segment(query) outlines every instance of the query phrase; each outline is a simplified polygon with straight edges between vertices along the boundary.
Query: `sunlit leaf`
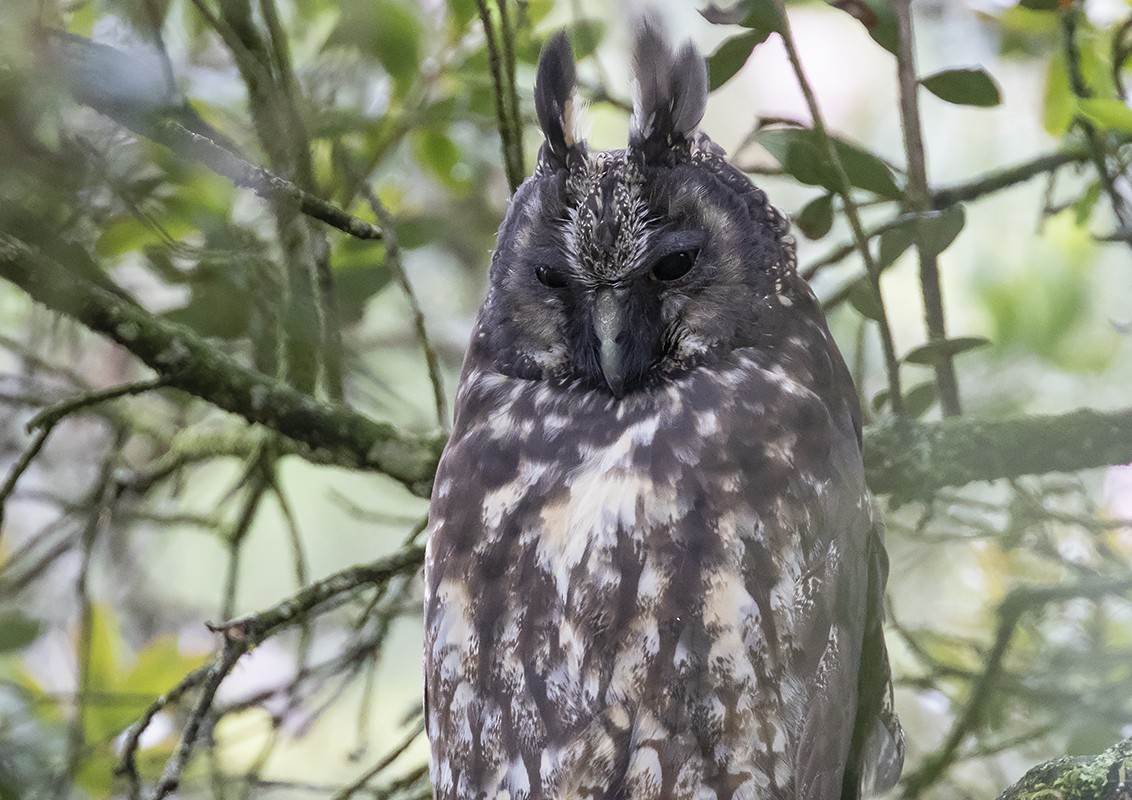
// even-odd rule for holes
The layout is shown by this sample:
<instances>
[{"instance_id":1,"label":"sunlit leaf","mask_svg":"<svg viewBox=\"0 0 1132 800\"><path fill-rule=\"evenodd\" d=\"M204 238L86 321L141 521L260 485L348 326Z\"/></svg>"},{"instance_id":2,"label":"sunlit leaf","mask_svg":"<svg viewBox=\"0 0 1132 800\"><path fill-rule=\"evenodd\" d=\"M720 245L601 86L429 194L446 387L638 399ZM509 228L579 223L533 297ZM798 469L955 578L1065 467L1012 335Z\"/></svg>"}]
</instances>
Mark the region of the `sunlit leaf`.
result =
<instances>
[{"instance_id":1,"label":"sunlit leaf","mask_svg":"<svg viewBox=\"0 0 1132 800\"><path fill-rule=\"evenodd\" d=\"M176 636L166 635L157 638L148 643L137 655L133 668L124 675L121 681L121 688L137 694L150 694L156 697L175 685L188 673L207 662L207 656L187 656L180 651Z\"/></svg>"},{"instance_id":2,"label":"sunlit leaf","mask_svg":"<svg viewBox=\"0 0 1132 800\"><path fill-rule=\"evenodd\" d=\"M770 152L786 171L802 183L820 186L836 192L839 187L838 175L829 159L826 146L815 131L805 128L777 128L760 131L754 139ZM834 140L839 159L851 185L889 199L898 199L903 197L890 169L881 159L857 145L835 138Z\"/></svg>"},{"instance_id":3,"label":"sunlit leaf","mask_svg":"<svg viewBox=\"0 0 1132 800\"><path fill-rule=\"evenodd\" d=\"M112 690L115 686L118 673L125 656L125 645L122 638L118 619L110 607L100 604L96 604L91 608L88 644L76 640L76 646L81 649L85 644L89 657L86 671L88 687L92 690Z\"/></svg>"},{"instance_id":4,"label":"sunlit leaf","mask_svg":"<svg viewBox=\"0 0 1132 800\"><path fill-rule=\"evenodd\" d=\"M1112 98L1078 99L1078 107L1081 113L1100 128L1119 132L1132 134L1132 109L1122 101Z\"/></svg>"},{"instance_id":5,"label":"sunlit leaf","mask_svg":"<svg viewBox=\"0 0 1132 800\"><path fill-rule=\"evenodd\" d=\"M941 71L920 79L923 86L938 97L950 103L980 107L992 107L1001 103L1001 95L998 85L983 67L960 67Z\"/></svg>"},{"instance_id":6,"label":"sunlit leaf","mask_svg":"<svg viewBox=\"0 0 1132 800\"><path fill-rule=\"evenodd\" d=\"M1051 58L1046 71L1042 110L1042 121L1046 131L1052 136L1059 137L1064 134L1072 123L1075 105L1075 99L1072 93L1064 57L1059 54Z\"/></svg>"},{"instance_id":7,"label":"sunlit leaf","mask_svg":"<svg viewBox=\"0 0 1132 800\"><path fill-rule=\"evenodd\" d=\"M716 51L707 59L709 72L709 89L714 91L724 84L740 71L746 63L755 47L766 40L768 33L751 31L736 36L724 41Z\"/></svg>"},{"instance_id":8,"label":"sunlit leaf","mask_svg":"<svg viewBox=\"0 0 1132 800\"><path fill-rule=\"evenodd\" d=\"M411 137L414 154L419 162L434 175L448 188L462 194L469 188L467 165L461 170L463 158L460 148L448 135L446 131L438 127L417 130Z\"/></svg>"}]
</instances>

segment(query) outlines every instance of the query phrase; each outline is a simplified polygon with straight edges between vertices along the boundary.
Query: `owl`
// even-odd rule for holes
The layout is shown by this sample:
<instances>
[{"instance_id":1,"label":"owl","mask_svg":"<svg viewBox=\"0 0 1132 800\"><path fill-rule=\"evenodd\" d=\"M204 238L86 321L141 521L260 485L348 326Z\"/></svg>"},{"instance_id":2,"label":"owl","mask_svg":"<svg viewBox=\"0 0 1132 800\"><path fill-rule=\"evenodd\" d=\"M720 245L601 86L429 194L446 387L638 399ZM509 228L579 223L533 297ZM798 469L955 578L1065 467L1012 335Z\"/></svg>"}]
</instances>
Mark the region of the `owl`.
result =
<instances>
[{"instance_id":1,"label":"owl","mask_svg":"<svg viewBox=\"0 0 1132 800\"><path fill-rule=\"evenodd\" d=\"M902 763L902 735L892 709L888 663L880 625L887 561L863 478L860 413L854 387L812 291L799 275L787 220L698 127L706 105L706 64L689 44L675 49L654 23L643 22L634 35L635 102L627 148L595 153L576 132L575 63L562 34L546 45L536 71L535 106L544 141L534 173L514 194L492 261L489 286L463 366L452 435L440 463L432 498L425 570L425 716L437 800L834 800L893 785Z\"/></svg>"}]
</instances>

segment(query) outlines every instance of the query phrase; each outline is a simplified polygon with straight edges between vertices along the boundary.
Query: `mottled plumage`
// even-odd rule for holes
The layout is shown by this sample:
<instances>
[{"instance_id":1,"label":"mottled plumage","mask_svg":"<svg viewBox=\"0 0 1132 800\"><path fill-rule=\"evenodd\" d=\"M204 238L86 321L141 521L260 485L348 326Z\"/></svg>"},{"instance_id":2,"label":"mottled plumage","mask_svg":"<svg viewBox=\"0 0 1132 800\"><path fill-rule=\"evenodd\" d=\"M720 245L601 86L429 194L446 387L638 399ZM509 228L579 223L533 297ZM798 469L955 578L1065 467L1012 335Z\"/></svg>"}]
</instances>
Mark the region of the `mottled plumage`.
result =
<instances>
[{"instance_id":1,"label":"mottled plumage","mask_svg":"<svg viewBox=\"0 0 1132 800\"><path fill-rule=\"evenodd\" d=\"M851 380L811 290L797 274L787 221L697 128L708 88L703 62L688 45L676 53L647 22L639 32L634 61L638 90L628 149L591 153L574 132L574 65L564 36L551 40L541 59L535 93L538 118L546 138L535 174L518 189L499 235L489 292L474 329L457 397L455 425L436 478L426 561L426 718L437 799L827 800L855 796L863 778L888 787L900 772L901 750L879 622L886 562L863 479L859 411Z\"/></svg>"}]
</instances>

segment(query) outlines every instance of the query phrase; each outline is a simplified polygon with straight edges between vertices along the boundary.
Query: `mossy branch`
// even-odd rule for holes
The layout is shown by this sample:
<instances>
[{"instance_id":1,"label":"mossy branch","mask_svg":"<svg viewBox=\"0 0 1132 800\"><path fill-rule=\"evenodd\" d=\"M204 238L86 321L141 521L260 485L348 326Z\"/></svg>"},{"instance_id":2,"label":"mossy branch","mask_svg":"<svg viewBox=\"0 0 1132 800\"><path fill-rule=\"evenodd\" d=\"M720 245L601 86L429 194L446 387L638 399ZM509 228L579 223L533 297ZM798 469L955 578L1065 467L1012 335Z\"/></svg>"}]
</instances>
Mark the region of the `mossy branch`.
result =
<instances>
[{"instance_id":1,"label":"mossy branch","mask_svg":"<svg viewBox=\"0 0 1132 800\"><path fill-rule=\"evenodd\" d=\"M1023 778L1001 794L997 800L1132 800L1132 737L1118 743L1099 755L1090 757L1063 757L1037 766L1029 770Z\"/></svg>"},{"instance_id":2,"label":"mossy branch","mask_svg":"<svg viewBox=\"0 0 1132 800\"><path fill-rule=\"evenodd\" d=\"M1017 417L997 420L955 418L936 423L894 423L866 430L865 457L867 483L875 493L917 498L941 487L1054 472L1071 472L1108 465L1132 462L1132 408L1106 412L1083 409L1061 415Z\"/></svg>"},{"instance_id":3,"label":"mossy branch","mask_svg":"<svg viewBox=\"0 0 1132 800\"><path fill-rule=\"evenodd\" d=\"M134 303L80 277L18 239L0 232L0 276L16 285L40 303L119 343L167 380L168 385L187 392L301 443L317 460L379 471L393 477L418 495L427 496L442 443L441 438L411 435L387 423L373 421L344 407L321 402L269 376L246 368L187 328L158 318Z\"/></svg>"}]
</instances>

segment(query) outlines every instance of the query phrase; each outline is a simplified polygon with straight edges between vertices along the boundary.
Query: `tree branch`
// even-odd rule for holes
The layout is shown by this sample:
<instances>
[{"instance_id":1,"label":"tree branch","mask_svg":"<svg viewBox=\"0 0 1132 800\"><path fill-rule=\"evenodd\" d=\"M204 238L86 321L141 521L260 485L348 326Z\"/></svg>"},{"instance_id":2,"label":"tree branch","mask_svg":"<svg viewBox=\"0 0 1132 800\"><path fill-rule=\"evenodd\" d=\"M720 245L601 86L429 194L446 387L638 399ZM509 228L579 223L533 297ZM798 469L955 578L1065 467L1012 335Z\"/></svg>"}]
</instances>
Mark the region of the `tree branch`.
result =
<instances>
[{"instance_id":1,"label":"tree branch","mask_svg":"<svg viewBox=\"0 0 1132 800\"><path fill-rule=\"evenodd\" d=\"M177 388L265 426L306 446L318 460L331 460L342 465L372 469L391 476L422 497L428 495L443 439L404 433L388 423L375 422L342 406L325 404L273 378L248 369L183 326L161 320L135 304L81 278L14 237L0 231L0 277L15 283L36 301L79 322L122 345Z\"/></svg>"},{"instance_id":2,"label":"tree branch","mask_svg":"<svg viewBox=\"0 0 1132 800\"><path fill-rule=\"evenodd\" d=\"M356 238L367 240L380 240L383 234L378 227L304 190L293 182L251 163L230 148L230 144L201 118L186 100L171 95L161 87L155 87L151 93L138 92L125 99L116 95L115 75L135 73L148 67L147 63L127 52L68 33L53 30L49 36L53 59L51 66L63 74L75 99L137 134L170 148L179 156L199 163L238 186L250 189L265 200L283 196L296 203L302 212Z\"/></svg>"},{"instance_id":3,"label":"tree branch","mask_svg":"<svg viewBox=\"0 0 1132 800\"><path fill-rule=\"evenodd\" d=\"M960 747L967 737L975 731L983 719L1002 670L1005 657L1019 623L1025 612L1043 607L1047 604L1078 598L1102 599L1109 596L1119 596L1132 591L1132 575L1108 579L1096 579L1079 583L1038 586L1021 586L1009 592L998 608L999 625L982 673L973 687L969 698L940 748L928 756L917 770L905 776L903 780L903 798L913 798L942 775L958 756Z\"/></svg>"},{"instance_id":4,"label":"tree branch","mask_svg":"<svg viewBox=\"0 0 1132 800\"><path fill-rule=\"evenodd\" d=\"M865 460L867 481L873 492L908 497L922 496L937 488L983 481L1054 472L1069 472L1132 461L1132 408L1109 412L1078 410L1063 415L1018 417L998 420L948 419L937 423L893 423L871 427L866 431Z\"/></svg>"},{"instance_id":5,"label":"tree branch","mask_svg":"<svg viewBox=\"0 0 1132 800\"><path fill-rule=\"evenodd\" d=\"M900 367L880 284L881 271L873 257L852 193L851 183L834 142L828 133L815 95L807 79L795 43L784 0L772 0L780 25L779 32L794 73L811 115L813 130L824 143L826 155L838 181L837 193L842 197L845 214L853 233L853 238L866 269L866 273L879 307L877 319L880 332L891 408L898 418L904 415L903 393L901 388Z\"/></svg>"},{"instance_id":6,"label":"tree branch","mask_svg":"<svg viewBox=\"0 0 1132 800\"><path fill-rule=\"evenodd\" d=\"M510 188L513 193L524 180L522 152L522 124L517 115L518 104L514 78L514 60L511 41L513 34L509 27L509 16L506 9L507 0L497 0L497 8L500 18L498 30L486 0L476 0L476 4L485 35L496 98L496 108L505 170Z\"/></svg>"},{"instance_id":7,"label":"tree branch","mask_svg":"<svg viewBox=\"0 0 1132 800\"><path fill-rule=\"evenodd\" d=\"M931 210L932 200L928 183L925 151L921 127L918 99L919 84L916 77L911 0L897 0L893 5L897 22L897 64L901 118L908 169L907 198L913 210L924 212ZM929 342L944 341L947 337L937 254L925 245L923 235L917 235L916 246L920 267L920 280ZM946 353L933 365L942 413L945 417L958 416L961 412L958 384L952 357Z\"/></svg>"},{"instance_id":8,"label":"tree branch","mask_svg":"<svg viewBox=\"0 0 1132 800\"><path fill-rule=\"evenodd\" d=\"M1132 737L1118 743L1101 754L1093 757L1062 757L1030 769L1023 778L1001 794L998 800L1108 800L1132 800Z\"/></svg>"}]
</instances>

